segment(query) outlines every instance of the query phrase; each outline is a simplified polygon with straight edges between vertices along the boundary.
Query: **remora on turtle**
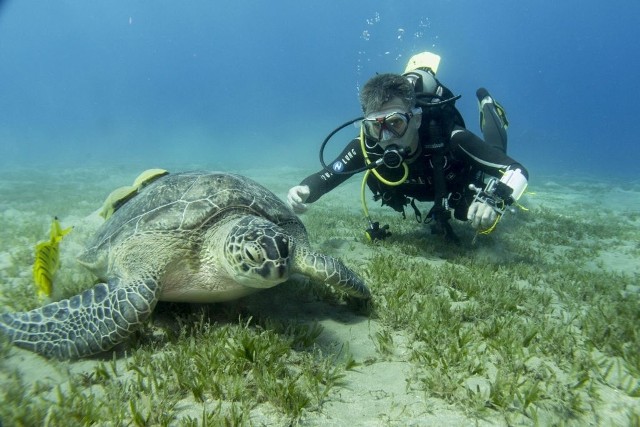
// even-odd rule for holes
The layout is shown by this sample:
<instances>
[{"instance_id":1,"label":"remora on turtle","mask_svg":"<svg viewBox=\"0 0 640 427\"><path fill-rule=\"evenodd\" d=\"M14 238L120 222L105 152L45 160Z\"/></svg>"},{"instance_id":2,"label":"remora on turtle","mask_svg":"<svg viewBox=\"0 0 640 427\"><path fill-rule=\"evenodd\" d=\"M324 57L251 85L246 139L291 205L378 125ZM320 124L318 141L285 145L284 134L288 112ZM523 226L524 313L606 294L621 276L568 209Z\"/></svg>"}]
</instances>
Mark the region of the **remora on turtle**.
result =
<instances>
[{"instance_id":1,"label":"remora on turtle","mask_svg":"<svg viewBox=\"0 0 640 427\"><path fill-rule=\"evenodd\" d=\"M368 299L371 294L361 278L335 258L311 251L305 227L289 207L271 192L254 181L240 175L218 172L186 172L166 175L151 183L117 210L99 229L78 259L84 265L93 271L103 282L80 294L27 312L0 314L0 329L15 345L44 355L63 359L83 357L108 350L125 339L149 317L158 301L214 302L234 299L284 282L293 274L303 274L315 282L326 283L357 298Z\"/></svg>"}]
</instances>

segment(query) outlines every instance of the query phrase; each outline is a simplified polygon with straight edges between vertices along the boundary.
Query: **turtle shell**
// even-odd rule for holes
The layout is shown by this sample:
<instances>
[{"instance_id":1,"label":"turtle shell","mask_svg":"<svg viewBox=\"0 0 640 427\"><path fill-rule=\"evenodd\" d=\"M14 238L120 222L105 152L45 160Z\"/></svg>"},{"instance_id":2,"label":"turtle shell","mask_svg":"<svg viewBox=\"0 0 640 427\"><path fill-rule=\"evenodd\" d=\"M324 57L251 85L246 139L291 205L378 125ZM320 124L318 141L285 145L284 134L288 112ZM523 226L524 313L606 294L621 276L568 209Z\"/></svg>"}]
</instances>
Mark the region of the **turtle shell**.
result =
<instances>
[{"instance_id":1,"label":"turtle shell","mask_svg":"<svg viewBox=\"0 0 640 427\"><path fill-rule=\"evenodd\" d=\"M121 243L126 244L126 239L134 234L151 232L155 234L167 231L204 232L212 225L222 220L230 214L244 213L259 216L267 219L291 232L294 237L306 239L306 231L298 218L288 206L270 191L256 182L244 176L221 172L206 172L197 171L171 174L161 177L141 190L137 196L129 200L104 223L89 242L85 251L78 257L83 264L93 264L107 251Z\"/></svg>"}]
</instances>

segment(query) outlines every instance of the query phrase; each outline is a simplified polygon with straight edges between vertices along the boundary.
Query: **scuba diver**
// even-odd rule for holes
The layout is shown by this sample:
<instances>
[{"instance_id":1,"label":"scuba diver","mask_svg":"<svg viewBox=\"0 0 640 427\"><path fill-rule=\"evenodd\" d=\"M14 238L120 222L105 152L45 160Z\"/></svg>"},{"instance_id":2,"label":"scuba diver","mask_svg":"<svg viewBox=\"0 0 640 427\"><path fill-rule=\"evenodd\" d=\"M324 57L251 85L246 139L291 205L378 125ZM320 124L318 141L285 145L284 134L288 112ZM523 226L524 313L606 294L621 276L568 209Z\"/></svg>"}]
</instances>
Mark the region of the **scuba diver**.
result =
<instances>
[{"instance_id":1,"label":"scuba diver","mask_svg":"<svg viewBox=\"0 0 640 427\"><path fill-rule=\"evenodd\" d=\"M454 105L458 98L435 78L441 57L432 53L424 52L411 58L403 74L379 74L370 79L363 87L359 96L364 116L346 123L335 130L325 139L320 150L320 159L323 169L311 175L289 190L286 200L296 213L305 212L308 204L314 202L356 173L364 172L361 195L365 216L369 223L366 235L370 240L383 239L390 235L387 224L382 227L369 217L364 195L366 185L374 193L374 199L405 215L405 207L411 206L418 221L429 223L433 234L439 234L456 243L460 243L449 222L452 216L458 220L467 221L480 233L492 232L508 205L517 204L527 185L528 173L524 166L506 154L508 124L504 110L483 87L477 91L483 140L465 128L464 120ZM325 164L323 157L324 146L338 130L360 121L360 135L351 141L330 165ZM434 201L433 207L424 217L416 206L415 201ZM492 178L485 181L485 174Z\"/></svg>"}]
</instances>

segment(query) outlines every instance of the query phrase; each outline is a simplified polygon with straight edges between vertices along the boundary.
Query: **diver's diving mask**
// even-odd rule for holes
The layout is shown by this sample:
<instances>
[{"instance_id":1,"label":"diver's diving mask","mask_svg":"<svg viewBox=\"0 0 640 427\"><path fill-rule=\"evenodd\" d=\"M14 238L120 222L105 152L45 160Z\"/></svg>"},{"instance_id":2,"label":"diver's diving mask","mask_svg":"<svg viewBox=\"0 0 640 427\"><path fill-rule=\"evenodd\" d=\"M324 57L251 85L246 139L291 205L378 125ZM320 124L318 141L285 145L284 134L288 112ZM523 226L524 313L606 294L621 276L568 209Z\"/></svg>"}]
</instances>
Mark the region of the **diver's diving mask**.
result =
<instances>
[{"instance_id":1,"label":"diver's diving mask","mask_svg":"<svg viewBox=\"0 0 640 427\"><path fill-rule=\"evenodd\" d=\"M421 108L415 108L408 112L392 112L385 115L380 115L367 117L362 120L362 124L365 135L372 141L377 143L396 138L400 138L404 136L409 127L409 123L412 117L422 112Z\"/></svg>"}]
</instances>

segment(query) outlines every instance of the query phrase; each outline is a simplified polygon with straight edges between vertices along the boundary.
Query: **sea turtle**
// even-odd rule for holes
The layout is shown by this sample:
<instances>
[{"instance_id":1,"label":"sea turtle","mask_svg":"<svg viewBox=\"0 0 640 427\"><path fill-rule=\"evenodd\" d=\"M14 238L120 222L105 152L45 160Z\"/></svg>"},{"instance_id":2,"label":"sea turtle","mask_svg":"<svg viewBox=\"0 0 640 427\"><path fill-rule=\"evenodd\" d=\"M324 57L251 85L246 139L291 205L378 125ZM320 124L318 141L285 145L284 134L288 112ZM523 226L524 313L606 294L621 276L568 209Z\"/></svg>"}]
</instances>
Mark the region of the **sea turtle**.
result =
<instances>
[{"instance_id":1,"label":"sea turtle","mask_svg":"<svg viewBox=\"0 0 640 427\"><path fill-rule=\"evenodd\" d=\"M231 173L197 171L171 174L158 178L117 209L97 231L78 258L80 262L94 272L102 282L78 295L26 312L0 314L0 329L14 345L48 356L63 359L82 357L105 351L126 338L148 318L159 300L186 302L213 302L231 300L284 282L293 274L298 273L309 277L312 281L326 283L356 298L368 299L371 294L361 278L335 258L313 252L310 248L305 227L291 209L270 191L249 178Z\"/></svg>"}]
</instances>

